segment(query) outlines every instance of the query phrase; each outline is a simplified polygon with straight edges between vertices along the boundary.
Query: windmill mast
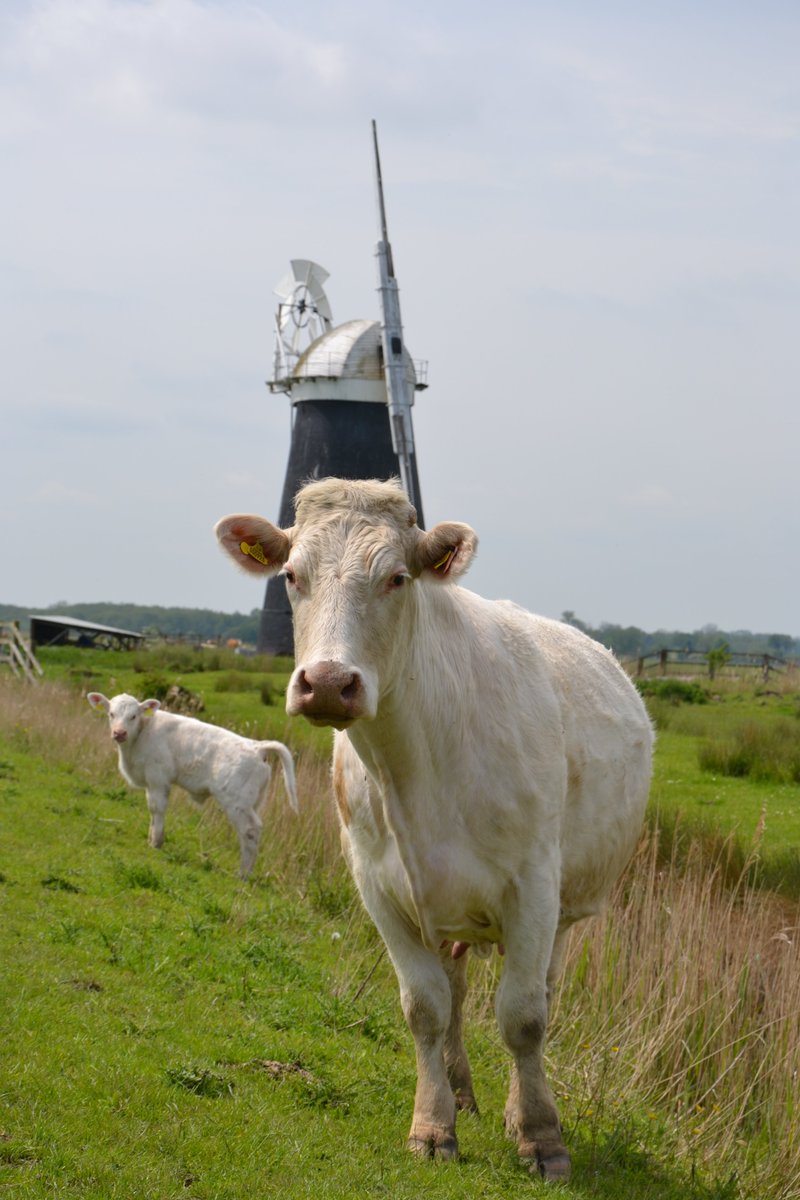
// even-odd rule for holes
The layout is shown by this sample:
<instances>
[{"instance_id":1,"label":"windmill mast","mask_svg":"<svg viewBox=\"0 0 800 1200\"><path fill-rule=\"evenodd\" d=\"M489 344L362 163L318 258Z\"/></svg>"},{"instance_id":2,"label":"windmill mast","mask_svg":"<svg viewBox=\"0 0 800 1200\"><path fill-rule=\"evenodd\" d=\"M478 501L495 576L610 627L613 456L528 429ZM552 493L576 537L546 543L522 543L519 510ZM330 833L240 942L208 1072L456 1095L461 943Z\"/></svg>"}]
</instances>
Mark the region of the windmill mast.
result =
<instances>
[{"instance_id":1,"label":"windmill mast","mask_svg":"<svg viewBox=\"0 0 800 1200\"><path fill-rule=\"evenodd\" d=\"M374 145L380 228L380 238L376 247L379 273L382 316L381 333L384 369L392 444L398 459L403 487L412 503L421 515L421 502L414 460L415 452L411 408L413 404L414 386L405 362L398 285L395 277L391 247L388 238L376 123L373 119L372 128Z\"/></svg>"}]
</instances>

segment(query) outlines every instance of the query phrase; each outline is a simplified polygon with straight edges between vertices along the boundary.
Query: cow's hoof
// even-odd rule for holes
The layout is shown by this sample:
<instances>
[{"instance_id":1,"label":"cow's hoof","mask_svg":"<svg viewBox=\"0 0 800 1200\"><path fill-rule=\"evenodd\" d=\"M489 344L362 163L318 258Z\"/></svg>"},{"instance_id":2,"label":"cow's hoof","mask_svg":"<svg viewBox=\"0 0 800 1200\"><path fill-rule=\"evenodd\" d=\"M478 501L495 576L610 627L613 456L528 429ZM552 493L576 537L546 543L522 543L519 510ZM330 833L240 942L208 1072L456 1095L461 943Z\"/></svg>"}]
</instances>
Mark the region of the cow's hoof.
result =
<instances>
[{"instance_id":1,"label":"cow's hoof","mask_svg":"<svg viewBox=\"0 0 800 1200\"><path fill-rule=\"evenodd\" d=\"M438 1134L426 1137L410 1136L407 1143L409 1150L417 1156L442 1161L455 1161L458 1157L458 1145L455 1136Z\"/></svg>"},{"instance_id":2,"label":"cow's hoof","mask_svg":"<svg viewBox=\"0 0 800 1200\"><path fill-rule=\"evenodd\" d=\"M454 1093L457 1110L464 1112L479 1115L479 1108L476 1100L473 1094L467 1091L459 1090Z\"/></svg>"},{"instance_id":3,"label":"cow's hoof","mask_svg":"<svg viewBox=\"0 0 800 1200\"><path fill-rule=\"evenodd\" d=\"M532 1175L537 1175L544 1180L556 1182L569 1180L571 1168L570 1156L564 1147L552 1144L543 1152L536 1143L532 1142L521 1142L519 1146L519 1154L522 1162L529 1170Z\"/></svg>"},{"instance_id":4,"label":"cow's hoof","mask_svg":"<svg viewBox=\"0 0 800 1200\"><path fill-rule=\"evenodd\" d=\"M531 1172L539 1174L544 1181L563 1182L569 1179L571 1171L571 1161L568 1152L563 1152L544 1157L538 1157L536 1163L531 1165Z\"/></svg>"}]
</instances>

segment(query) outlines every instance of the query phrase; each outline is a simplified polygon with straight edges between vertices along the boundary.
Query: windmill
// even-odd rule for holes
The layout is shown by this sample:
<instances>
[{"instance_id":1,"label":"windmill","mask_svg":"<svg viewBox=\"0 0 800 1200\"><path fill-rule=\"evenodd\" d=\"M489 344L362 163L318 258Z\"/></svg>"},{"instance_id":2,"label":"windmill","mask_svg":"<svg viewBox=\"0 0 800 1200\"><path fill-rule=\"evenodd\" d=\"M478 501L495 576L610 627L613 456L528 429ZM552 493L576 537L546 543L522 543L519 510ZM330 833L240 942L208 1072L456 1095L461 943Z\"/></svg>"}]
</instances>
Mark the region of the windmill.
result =
<instances>
[{"instance_id":1,"label":"windmill","mask_svg":"<svg viewBox=\"0 0 800 1200\"><path fill-rule=\"evenodd\" d=\"M276 314L273 377L267 384L271 392L289 394L292 410L291 440L278 521L285 528L294 524L294 495L308 479L336 476L357 479L399 476L424 526L411 413L415 392L427 387L427 364L413 361L404 345L397 284L388 236L376 126L372 121L378 201L380 238L376 248L382 321L352 320L334 327L330 307L323 286L329 276L326 270L308 259L292 259L290 272L275 289L279 302ZM291 611L282 577L272 577L268 582L260 622L258 649L265 654L293 655Z\"/></svg>"},{"instance_id":2,"label":"windmill","mask_svg":"<svg viewBox=\"0 0 800 1200\"><path fill-rule=\"evenodd\" d=\"M295 259L290 262L291 270L274 289L280 300L275 316L275 348L273 378L269 385L272 391L290 391L289 379L304 349L330 329L332 324L331 309L322 287L329 273L316 263L303 259Z\"/></svg>"}]
</instances>

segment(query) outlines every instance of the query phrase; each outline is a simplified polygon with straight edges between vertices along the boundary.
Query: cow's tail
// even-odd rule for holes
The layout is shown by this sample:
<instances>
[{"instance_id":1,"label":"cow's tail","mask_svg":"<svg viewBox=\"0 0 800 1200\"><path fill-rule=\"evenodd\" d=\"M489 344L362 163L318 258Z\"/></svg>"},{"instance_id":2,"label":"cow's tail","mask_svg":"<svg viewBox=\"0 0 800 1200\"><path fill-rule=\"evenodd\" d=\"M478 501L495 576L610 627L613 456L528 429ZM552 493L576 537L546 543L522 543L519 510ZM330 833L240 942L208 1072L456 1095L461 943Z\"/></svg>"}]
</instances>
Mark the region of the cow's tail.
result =
<instances>
[{"instance_id":1,"label":"cow's tail","mask_svg":"<svg viewBox=\"0 0 800 1200\"><path fill-rule=\"evenodd\" d=\"M285 786L291 806L295 812L299 811L293 756L288 748L281 742L267 740L259 743L260 751L265 762L269 754L275 754L281 761Z\"/></svg>"}]
</instances>

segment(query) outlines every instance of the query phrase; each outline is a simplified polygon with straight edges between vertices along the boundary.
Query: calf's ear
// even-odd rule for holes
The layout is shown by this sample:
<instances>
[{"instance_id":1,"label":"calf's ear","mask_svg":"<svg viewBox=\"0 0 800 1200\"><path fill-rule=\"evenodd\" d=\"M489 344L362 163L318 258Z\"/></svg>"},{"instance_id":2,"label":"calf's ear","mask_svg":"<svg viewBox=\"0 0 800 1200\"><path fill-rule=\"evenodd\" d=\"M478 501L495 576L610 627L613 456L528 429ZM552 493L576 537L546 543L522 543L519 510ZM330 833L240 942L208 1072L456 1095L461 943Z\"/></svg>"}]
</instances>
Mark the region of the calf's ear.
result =
<instances>
[{"instance_id":1,"label":"calf's ear","mask_svg":"<svg viewBox=\"0 0 800 1200\"><path fill-rule=\"evenodd\" d=\"M156 699L146 699L140 703L140 711L143 717L151 717L160 707L160 701Z\"/></svg>"},{"instance_id":2,"label":"calf's ear","mask_svg":"<svg viewBox=\"0 0 800 1200\"><path fill-rule=\"evenodd\" d=\"M442 522L426 533L421 533L415 548L416 566L416 573L441 582L450 582L462 575L468 568L476 551L478 542L477 535L468 525L456 522Z\"/></svg>"},{"instance_id":3,"label":"calf's ear","mask_svg":"<svg viewBox=\"0 0 800 1200\"><path fill-rule=\"evenodd\" d=\"M246 514L235 514L223 518L215 525L215 532L221 546L239 567L250 573L265 575L273 574L281 569L289 556L291 541L285 532L259 516Z\"/></svg>"},{"instance_id":4,"label":"calf's ear","mask_svg":"<svg viewBox=\"0 0 800 1200\"><path fill-rule=\"evenodd\" d=\"M101 708L107 713L109 709L109 700L101 693L93 692L87 694L87 700L92 708Z\"/></svg>"}]
</instances>

